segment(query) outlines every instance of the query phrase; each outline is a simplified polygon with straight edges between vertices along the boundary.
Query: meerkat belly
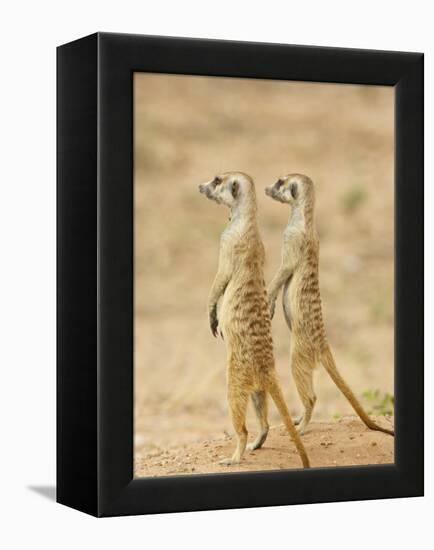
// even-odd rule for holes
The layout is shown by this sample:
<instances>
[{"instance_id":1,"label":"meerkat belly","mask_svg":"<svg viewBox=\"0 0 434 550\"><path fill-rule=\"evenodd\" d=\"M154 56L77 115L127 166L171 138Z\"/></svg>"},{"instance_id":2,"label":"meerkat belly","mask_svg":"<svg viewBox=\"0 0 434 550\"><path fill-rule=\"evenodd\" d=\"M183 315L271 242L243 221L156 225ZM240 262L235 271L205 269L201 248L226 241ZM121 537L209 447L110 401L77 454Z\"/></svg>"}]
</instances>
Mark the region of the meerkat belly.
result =
<instances>
[{"instance_id":1,"label":"meerkat belly","mask_svg":"<svg viewBox=\"0 0 434 550\"><path fill-rule=\"evenodd\" d=\"M231 336L236 332L241 330L240 324L242 320L241 310L242 306L240 298L238 294L237 286L232 280L226 289L220 306L219 317L219 326L227 343L231 341Z\"/></svg>"},{"instance_id":2,"label":"meerkat belly","mask_svg":"<svg viewBox=\"0 0 434 550\"><path fill-rule=\"evenodd\" d=\"M318 277L316 273L303 270L293 275L294 279L291 283L289 293L290 297L289 302L291 309L293 331L301 335L303 340L307 340L312 345L316 348L321 346L325 338L325 333L322 314L322 308L318 282Z\"/></svg>"},{"instance_id":3,"label":"meerkat belly","mask_svg":"<svg viewBox=\"0 0 434 550\"><path fill-rule=\"evenodd\" d=\"M301 309L302 299L300 290L302 279L299 272L296 271L290 280L288 280L283 289L283 305L285 316L290 322L291 328L292 330L296 330L302 323L302 319L303 313Z\"/></svg>"},{"instance_id":4,"label":"meerkat belly","mask_svg":"<svg viewBox=\"0 0 434 550\"><path fill-rule=\"evenodd\" d=\"M261 291L260 284L247 284L242 278L240 281L232 280L226 290L221 306L219 323L227 345L236 350L242 357L251 359L252 354L257 355L260 350L272 352L271 327L268 315L265 287Z\"/></svg>"}]
</instances>

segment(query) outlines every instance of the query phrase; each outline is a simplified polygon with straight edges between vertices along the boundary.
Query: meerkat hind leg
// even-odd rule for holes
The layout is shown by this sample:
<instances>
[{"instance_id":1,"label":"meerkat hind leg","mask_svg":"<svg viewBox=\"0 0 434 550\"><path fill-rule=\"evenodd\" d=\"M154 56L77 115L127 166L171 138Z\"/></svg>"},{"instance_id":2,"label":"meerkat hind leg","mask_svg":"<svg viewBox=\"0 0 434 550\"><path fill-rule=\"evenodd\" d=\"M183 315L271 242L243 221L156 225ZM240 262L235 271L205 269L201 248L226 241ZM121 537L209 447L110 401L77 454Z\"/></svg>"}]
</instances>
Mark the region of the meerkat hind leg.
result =
<instances>
[{"instance_id":1,"label":"meerkat hind leg","mask_svg":"<svg viewBox=\"0 0 434 550\"><path fill-rule=\"evenodd\" d=\"M231 458L226 458L220 461L220 464L228 465L237 464L240 462L245 450L247 442L247 436L248 434L245 421L246 419L247 404L248 400L246 395L234 394L233 392L229 392L229 406L233 425L237 439L237 445L234 453Z\"/></svg>"},{"instance_id":2,"label":"meerkat hind leg","mask_svg":"<svg viewBox=\"0 0 434 550\"><path fill-rule=\"evenodd\" d=\"M304 407L304 412L302 416L294 422L298 427L298 433L303 434L311 419L315 403L316 403L316 397L313 386L313 374L315 365L314 360L301 355L296 351L294 351L292 357L292 362L291 366L294 379L300 398Z\"/></svg>"},{"instance_id":3,"label":"meerkat hind leg","mask_svg":"<svg viewBox=\"0 0 434 550\"><path fill-rule=\"evenodd\" d=\"M265 441L267 437L269 429L268 418L268 414L267 395L265 391L257 391L252 394L252 401L255 412L258 420L259 426L259 432L255 440L247 445L247 449L251 451L261 448Z\"/></svg>"}]
</instances>

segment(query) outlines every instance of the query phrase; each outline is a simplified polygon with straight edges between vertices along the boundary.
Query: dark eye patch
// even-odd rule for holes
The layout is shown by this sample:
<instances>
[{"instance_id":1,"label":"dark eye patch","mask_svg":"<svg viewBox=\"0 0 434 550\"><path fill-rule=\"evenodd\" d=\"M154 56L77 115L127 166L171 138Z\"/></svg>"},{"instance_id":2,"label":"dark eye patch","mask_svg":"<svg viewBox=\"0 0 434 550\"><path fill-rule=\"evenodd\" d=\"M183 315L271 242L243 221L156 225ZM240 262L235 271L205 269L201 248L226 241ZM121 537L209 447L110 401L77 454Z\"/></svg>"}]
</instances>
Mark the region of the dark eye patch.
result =
<instances>
[{"instance_id":1,"label":"dark eye patch","mask_svg":"<svg viewBox=\"0 0 434 550\"><path fill-rule=\"evenodd\" d=\"M231 187L231 191L233 198L236 198L238 194L239 186L239 185L238 181L234 180Z\"/></svg>"},{"instance_id":2,"label":"dark eye patch","mask_svg":"<svg viewBox=\"0 0 434 550\"><path fill-rule=\"evenodd\" d=\"M213 185L216 186L222 183L222 179L219 177L215 177L213 181Z\"/></svg>"},{"instance_id":3,"label":"dark eye patch","mask_svg":"<svg viewBox=\"0 0 434 550\"><path fill-rule=\"evenodd\" d=\"M280 179L276 182L275 187L278 189L283 185L284 181L285 180Z\"/></svg>"}]
</instances>

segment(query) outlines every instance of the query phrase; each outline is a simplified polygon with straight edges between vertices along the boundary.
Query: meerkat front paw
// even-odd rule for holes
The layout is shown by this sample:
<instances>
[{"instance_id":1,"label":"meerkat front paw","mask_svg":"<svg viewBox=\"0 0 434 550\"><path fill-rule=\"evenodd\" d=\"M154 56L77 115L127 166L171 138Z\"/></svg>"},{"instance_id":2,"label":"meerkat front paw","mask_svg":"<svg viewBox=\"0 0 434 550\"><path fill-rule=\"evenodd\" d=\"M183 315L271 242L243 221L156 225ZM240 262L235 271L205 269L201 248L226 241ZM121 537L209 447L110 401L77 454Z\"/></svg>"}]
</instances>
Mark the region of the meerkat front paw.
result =
<instances>
[{"instance_id":1,"label":"meerkat front paw","mask_svg":"<svg viewBox=\"0 0 434 550\"><path fill-rule=\"evenodd\" d=\"M217 337L218 333L218 323L217 310L217 306L215 305L210 309L209 320L211 331L214 337Z\"/></svg>"}]
</instances>

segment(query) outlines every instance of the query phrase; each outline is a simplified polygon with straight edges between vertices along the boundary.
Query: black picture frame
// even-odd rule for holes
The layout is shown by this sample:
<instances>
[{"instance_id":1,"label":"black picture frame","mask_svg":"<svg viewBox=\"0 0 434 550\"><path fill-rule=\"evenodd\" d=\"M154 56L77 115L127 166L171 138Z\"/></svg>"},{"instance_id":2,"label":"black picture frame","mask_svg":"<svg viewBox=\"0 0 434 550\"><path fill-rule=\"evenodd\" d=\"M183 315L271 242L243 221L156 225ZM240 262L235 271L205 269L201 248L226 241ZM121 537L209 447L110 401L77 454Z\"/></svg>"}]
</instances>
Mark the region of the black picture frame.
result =
<instances>
[{"instance_id":1,"label":"black picture frame","mask_svg":"<svg viewBox=\"0 0 434 550\"><path fill-rule=\"evenodd\" d=\"M58 312L57 362L57 502L97 516L109 516L417 496L423 495L423 72L423 54L394 52L98 33L57 48L57 102ZM133 480L133 72L146 72L395 86L396 97L395 184L395 430L395 464L298 470L177 476Z\"/></svg>"}]
</instances>

